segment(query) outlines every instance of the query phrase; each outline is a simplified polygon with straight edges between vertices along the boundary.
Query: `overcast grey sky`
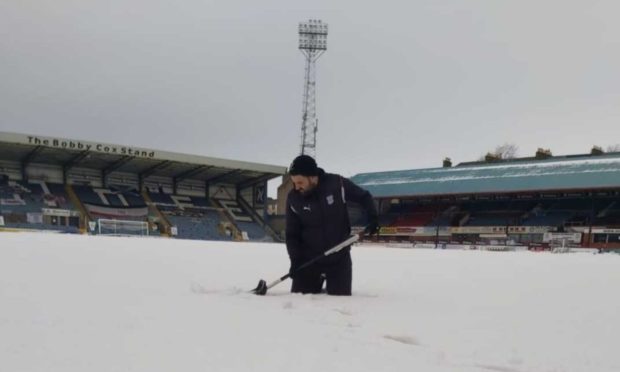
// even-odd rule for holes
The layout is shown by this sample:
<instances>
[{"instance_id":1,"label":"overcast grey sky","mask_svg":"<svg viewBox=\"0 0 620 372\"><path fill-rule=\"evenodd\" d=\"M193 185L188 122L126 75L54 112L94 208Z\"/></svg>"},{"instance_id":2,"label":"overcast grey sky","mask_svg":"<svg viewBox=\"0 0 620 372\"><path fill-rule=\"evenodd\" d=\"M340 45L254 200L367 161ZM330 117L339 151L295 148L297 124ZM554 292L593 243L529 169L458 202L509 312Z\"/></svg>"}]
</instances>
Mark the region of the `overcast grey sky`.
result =
<instances>
[{"instance_id":1,"label":"overcast grey sky","mask_svg":"<svg viewBox=\"0 0 620 372\"><path fill-rule=\"evenodd\" d=\"M470 0L348 1L234 0L225 1L99 0L4 0L0 2L0 130L90 140L287 166L299 150L304 60L298 49L297 22L317 18L329 24L328 51L317 63L317 102L319 122L317 157L324 169L350 176L360 172L440 166L446 155L457 162L474 160L505 141L517 144L521 156L532 155L538 147L550 148L554 154L585 153L595 144L605 147L620 142L620 1Z\"/></svg>"}]
</instances>

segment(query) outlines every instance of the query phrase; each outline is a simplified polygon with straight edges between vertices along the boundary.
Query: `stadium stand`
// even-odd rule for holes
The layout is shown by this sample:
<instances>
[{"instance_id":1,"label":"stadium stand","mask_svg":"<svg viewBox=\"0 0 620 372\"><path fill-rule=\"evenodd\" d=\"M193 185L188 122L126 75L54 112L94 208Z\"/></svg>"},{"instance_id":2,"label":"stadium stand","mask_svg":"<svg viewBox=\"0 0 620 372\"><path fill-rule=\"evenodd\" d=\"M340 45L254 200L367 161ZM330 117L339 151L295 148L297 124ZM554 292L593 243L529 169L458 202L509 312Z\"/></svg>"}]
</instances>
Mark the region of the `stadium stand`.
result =
<instances>
[{"instance_id":1,"label":"stadium stand","mask_svg":"<svg viewBox=\"0 0 620 372\"><path fill-rule=\"evenodd\" d=\"M384 239L403 239L411 241L458 242L471 241L483 244L490 241L506 243L551 244L559 239L570 239L570 244L608 248L619 248L620 220L620 153L594 153L580 155L535 157L505 160L497 159L459 164L453 167L449 164L438 168L357 174L352 180L372 193L381 211L380 221L385 228Z\"/></svg>"},{"instance_id":2,"label":"stadium stand","mask_svg":"<svg viewBox=\"0 0 620 372\"><path fill-rule=\"evenodd\" d=\"M179 238L228 240L242 238L236 221L229 219L226 209L214 205L210 198L223 192L230 196L249 213L234 215L242 219L240 226L250 239L264 240L269 227L255 221L261 221L267 204L253 194L263 195L268 180L283 175L286 167L184 154L87 141L0 132L0 229L64 230L68 232L97 233L103 225L114 231L153 231L165 236L174 235Z\"/></svg>"},{"instance_id":3,"label":"stadium stand","mask_svg":"<svg viewBox=\"0 0 620 372\"><path fill-rule=\"evenodd\" d=\"M256 241L268 241L277 236L267 223L277 223L281 233L283 218L267 218L264 197L267 180L284 175L285 167L189 155L92 142L0 132L0 228L94 233L93 225L100 217L117 221L141 221L165 236L194 239L230 240L243 238ZM562 243L607 249L620 249L620 153L604 153L600 151L579 155L553 156L547 151L541 156L506 160L496 159L458 164L444 163L444 167L358 174L352 181L373 193L378 207L383 239L404 240L436 245L469 242L473 244L526 244L536 247ZM361 210L350 204L350 221L360 228L367 223Z\"/></svg>"},{"instance_id":4,"label":"stadium stand","mask_svg":"<svg viewBox=\"0 0 620 372\"><path fill-rule=\"evenodd\" d=\"M226 230L222 226L222 220L215 207L214 209L207 199L203 197L172 195L160 192L153 192L149 191L148 195L155 205L167 218L171 225L176 228L176 237L184 239L211 240L232 240L232 233L227 234Z\"/></svg>"},{"instance_id":5,"label":"stadium stand","mask_svg":"<svg viewBox=\"0 0 620 372\"><path fill-rule=\"evenodd\" d=\"M242 234L245 232L248 240L265 241L273 241L273 238L266 232L264 228L260 226L240 204L237 200L229 199L219 199L215 202L220 205L225 211L228 216L230 216L231 220Z\"/></svg>"},{"instance_id":6,"label":"stadium stand","mask_svg":"<svg viewBox=\"0 0 620 372\"><path fill-rule=\"evenodd\" d=\"M388 226L423 226L430 222L436 215L437 211L435 206L421 204L410 201L401 201L403 202L391 204L387 212L383 216L383 225Z\"/></svg>"},{"instance_id":7,"label":"stadium stand","mask_svg":"<svg viewBox=\"0 0 620 372\"><path fill-rule=\"evenodd\" d=\"M604 226L616 228L620 227L620 200L614 200L612 201L606 201L607 205L601 209L596 213L594 221L596 226Z\"/></svg>"},{"instance_id":8,"label":"stadium stand","mask_svg":"<svg viewBox=\"0 0 620 372\"><path fill-rule=\"evenodd\" d=\"M79 227L79 215L69 200L62 185L48 184L42 181L26 182L13 181L5 177L5 181L0 188L0 213L3 217L5 226L11 228L32 228L65 232L77 232Z\"/></svg>"},{"instance_id":9,"label":"stadium stand","mask_svg":"<svg viewBox=\"0 0 620 372\"><path fill-rule=\"evenodd\" d=\"M184 239L209 240L232 240L232 236L228 236L219 231L219 221L218 216L212 212L203 212L205 213L193 214L187 214L183 213L179 214L168 214L168 218L171 224L178 230L176 237Z\"/></svg>"}]
</instances>

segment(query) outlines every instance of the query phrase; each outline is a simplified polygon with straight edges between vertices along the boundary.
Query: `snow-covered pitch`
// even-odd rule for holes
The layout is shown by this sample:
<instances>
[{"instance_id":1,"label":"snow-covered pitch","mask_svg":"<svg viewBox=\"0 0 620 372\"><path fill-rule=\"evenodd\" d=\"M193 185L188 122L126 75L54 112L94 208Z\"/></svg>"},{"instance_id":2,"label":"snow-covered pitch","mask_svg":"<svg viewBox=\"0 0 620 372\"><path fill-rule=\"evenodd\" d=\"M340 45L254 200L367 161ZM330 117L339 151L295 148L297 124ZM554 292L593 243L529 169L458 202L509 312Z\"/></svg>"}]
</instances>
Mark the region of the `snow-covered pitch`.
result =
<instances>
[{"instance_id":1,"label":"snow-covered pitch","mask_svg":"<svg viewBox=\"0 0 620 372\"><path fill-rule=\"evenodd\" d=\"M620 254L567 254L431 250L354 246L354 296L332 297L325 295L295 295L288 293L290 282L280 284L263 297L248 293L261 278L271 282L289 269L285 246L276 244L228 243L148 238L95 237L36 233L0 233L0 371L12 372L213 371L417 371L421 372L444 371L580 371L589 372L620 371L620 295Z\"/></svg>"}]
</instances>

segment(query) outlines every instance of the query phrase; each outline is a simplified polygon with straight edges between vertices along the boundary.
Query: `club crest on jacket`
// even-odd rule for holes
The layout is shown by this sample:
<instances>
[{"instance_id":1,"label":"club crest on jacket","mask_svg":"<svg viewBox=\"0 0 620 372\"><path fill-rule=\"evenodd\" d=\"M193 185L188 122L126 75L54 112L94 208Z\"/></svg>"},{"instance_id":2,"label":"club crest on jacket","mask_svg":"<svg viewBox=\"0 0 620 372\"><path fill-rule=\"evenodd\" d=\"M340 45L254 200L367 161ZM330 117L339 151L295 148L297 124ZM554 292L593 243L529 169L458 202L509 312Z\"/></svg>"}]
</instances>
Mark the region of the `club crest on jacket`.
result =
<instances>
[{"instance_id":1,"label":"club crest on jacket","mask_svg":"<svg viewBox=\"0 0 620 372\"><path fill-rule=\"evenodd\" d=\"M334 202L334 196L332 195L328 195L326 198L328 205L332 205Z\"/></svg>"}]
</instances>

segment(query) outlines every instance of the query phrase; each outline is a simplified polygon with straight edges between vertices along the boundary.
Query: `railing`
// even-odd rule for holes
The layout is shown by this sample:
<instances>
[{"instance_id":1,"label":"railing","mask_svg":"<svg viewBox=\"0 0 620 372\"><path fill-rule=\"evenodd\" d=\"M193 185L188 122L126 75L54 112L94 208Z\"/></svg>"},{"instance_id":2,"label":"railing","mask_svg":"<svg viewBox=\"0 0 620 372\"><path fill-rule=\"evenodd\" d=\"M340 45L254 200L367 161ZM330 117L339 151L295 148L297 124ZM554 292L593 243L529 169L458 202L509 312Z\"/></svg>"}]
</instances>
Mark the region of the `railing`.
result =
<instances>
[{"instance_id":1,"label":"railing","mask_svg":"<svg viewBox=\"0 0 620 372\"><path fill-rule=\"evenodd\" d=\"M82 217L80 219L80 229L84 232L88 231L89 221L94 221L94 220L81 201L69 183L65 185L65 190L70 200L79 210Z\"/></svg>"},{"instance_id":2,"label":"railing","mask_svg":"<svg viewBox=\"0 0 620 372\"><path fill-rule=\"evenodd\" d=\"M239 198L237 201L242 208L251 216L253 220L267 232L275 241L282 242L282 238L273 230L255 210L242 198Z\"/></svg>"},{"instance_id":3,"label":"railing","mask_svg":"<svg viewBox=\"0 0 620 372\"><path fill-rule=\"evenodd\" d=\"M160 231L160 235L170 236L170 232L171 224L167 217L159 210L145 190L142 190L141 194L146 203L148 207L150 212L154 213L162 222L164 229L164 231Z\"/></svg>"}]
</instances>

